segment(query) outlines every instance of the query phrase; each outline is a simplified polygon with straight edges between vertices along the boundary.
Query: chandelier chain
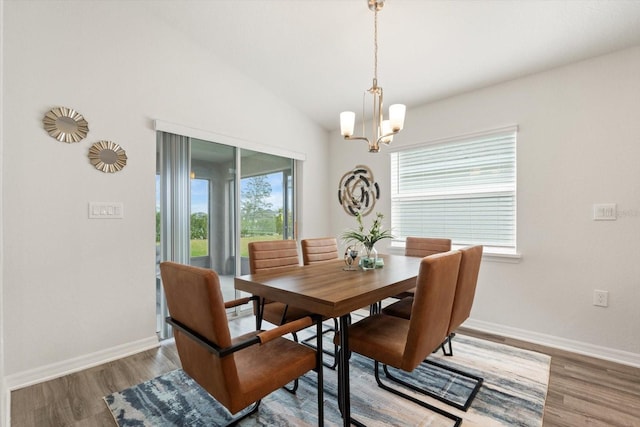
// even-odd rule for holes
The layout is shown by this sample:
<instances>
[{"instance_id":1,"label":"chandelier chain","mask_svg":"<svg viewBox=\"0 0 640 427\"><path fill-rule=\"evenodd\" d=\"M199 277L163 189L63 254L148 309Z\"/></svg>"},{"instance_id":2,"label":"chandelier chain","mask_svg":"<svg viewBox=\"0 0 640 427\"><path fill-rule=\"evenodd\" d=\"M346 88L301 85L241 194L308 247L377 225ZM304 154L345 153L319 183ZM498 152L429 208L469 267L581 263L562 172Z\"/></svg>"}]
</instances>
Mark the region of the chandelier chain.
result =
<instances>
[{"instance_id":1,"label":"chandelier chain","mask_svg":"<svg viewBox=\"0 0 640 427\"><path fill-rule=\"evenodd\" d=\"M377 85L378 58L378 11L377 7L374 11L374 78Z\"/></svg>"}]
</instances>

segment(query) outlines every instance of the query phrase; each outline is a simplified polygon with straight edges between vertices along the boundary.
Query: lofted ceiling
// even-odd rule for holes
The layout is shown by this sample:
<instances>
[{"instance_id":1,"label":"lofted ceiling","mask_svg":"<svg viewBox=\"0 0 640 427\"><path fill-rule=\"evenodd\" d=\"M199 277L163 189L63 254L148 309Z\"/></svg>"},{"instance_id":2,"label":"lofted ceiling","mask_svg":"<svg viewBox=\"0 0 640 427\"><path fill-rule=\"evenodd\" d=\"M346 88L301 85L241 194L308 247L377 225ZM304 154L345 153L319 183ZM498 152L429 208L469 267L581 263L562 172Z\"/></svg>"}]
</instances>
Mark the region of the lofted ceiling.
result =
<instances>
[{"instance_id":1,"label":"lofted ceiling","mask_svg":"<svg viewBox=\"0 0 640 427\"><path fill-rule=\"evenodd\" d=\"M388 0L379 15L379 84L385 90L385 105L404 102L408 108L494 84L640 44L640 0ZM150 2L148 11L300 110L327 130L338 129L338 114L343 110L362 111L362 93L371 86L373 74L373 30L374 14L367 8L367 0L167 0Z\"/></svg>"}]
</instances>

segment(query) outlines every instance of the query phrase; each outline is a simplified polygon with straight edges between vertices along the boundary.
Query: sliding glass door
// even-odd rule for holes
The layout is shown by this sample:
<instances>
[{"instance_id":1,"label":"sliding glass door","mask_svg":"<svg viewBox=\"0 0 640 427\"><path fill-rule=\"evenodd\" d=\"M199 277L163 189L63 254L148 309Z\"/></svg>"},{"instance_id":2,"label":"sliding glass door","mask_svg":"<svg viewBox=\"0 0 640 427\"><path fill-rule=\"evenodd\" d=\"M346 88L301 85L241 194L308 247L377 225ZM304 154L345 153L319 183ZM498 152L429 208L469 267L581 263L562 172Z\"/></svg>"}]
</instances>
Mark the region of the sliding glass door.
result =
<instances>
[{"instance_id":1,"label":"sliding glass door","mask_svg":"<svg viewBox=\"0 0 640 427\"><path fill-rule=\"evenodd\" d=\"M240 254L243 261L241 274L248 274L248 244L253 241L295 239L293 203L294 160L286 158L243 149L241 160L240 203Z\"/></svg>"},{"instance_id":2,"label":"sliding glass door","mask_svg":"<svg viewBox=\"0 0 640 427\"><path fill-rule=\"evenodd\" d=\"M164 320L168 314L161 285L158 264L165 259L215 270L219 275L224 298L230 300L239 297L234 288L233 280L236 275L248 273L248 242L256 240L295 239L294 190L294 159L287 158L203 140L158 131L157 154L156 271L157 317L158 331L161 338L170 338L171 332ZM250 306L230 310L229 315L241 315L243 310L250 311Z\"/></svg>"}]
</instances>

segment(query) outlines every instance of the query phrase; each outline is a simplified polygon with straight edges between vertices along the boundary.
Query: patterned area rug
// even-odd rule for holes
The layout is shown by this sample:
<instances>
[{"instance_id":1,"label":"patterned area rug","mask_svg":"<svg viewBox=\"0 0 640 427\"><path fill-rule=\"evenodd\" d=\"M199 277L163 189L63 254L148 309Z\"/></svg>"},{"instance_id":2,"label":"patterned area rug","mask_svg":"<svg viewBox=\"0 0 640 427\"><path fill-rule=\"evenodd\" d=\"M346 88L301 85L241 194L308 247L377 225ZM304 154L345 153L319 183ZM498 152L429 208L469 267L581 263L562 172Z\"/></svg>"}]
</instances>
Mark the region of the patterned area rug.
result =
<instances>
[{"instance_id":1,"label":"patterned area rug","mask_svg":"<svg viewBox=\"0 0 640 427\"><path fill-rule=\"evenodd\" d=\"M549 376L550 356L460 335L453 340L454 357L444 357L440 352L429 357L435 361L483 377L484 383L468 411L464 412L408 390L404 391L463 418L462 426L541 426ZM192 427L224 425L232 416L181 370L175 370L159 377L104 398L119 426L188 426ZM377 387L373 373L373 361L354 354L351 361L351 401L353 417L369 426L452 426L452 421ZM300 378L300 387L295 397L283 390L276 391L262 401L259 411L241 422L241 426L317 426L316 374L311 372ZM429 365L423 364L410 375L417 375L422 383L442 394L464 395L470 388L468 382L444 371L439 372ZM325 368L325 426L335 426L343 424L337 406L336 372Z\"/></svg>"}]
</instances>

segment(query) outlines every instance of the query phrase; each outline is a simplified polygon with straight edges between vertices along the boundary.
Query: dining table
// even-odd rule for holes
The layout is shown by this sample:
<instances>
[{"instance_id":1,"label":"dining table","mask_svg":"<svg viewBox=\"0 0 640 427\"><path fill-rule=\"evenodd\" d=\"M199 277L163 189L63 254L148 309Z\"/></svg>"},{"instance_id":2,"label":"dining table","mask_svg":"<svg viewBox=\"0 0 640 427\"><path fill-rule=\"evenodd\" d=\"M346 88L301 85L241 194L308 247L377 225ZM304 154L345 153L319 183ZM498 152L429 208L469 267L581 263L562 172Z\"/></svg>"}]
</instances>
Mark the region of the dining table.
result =
<instances>
[{"instance_id":1,"label":"dining table","mask_svg":"<svg viewBox=\"0 0 640 427\"><path fill-rule=\"evenodd\" d=\"M349 355L348 330L350 322L350 313L359 309L372 306L389 297L397 295L414 287L419 269L421 258L384 254L379 256L382 260L383 267L369 270L363 270L356 267L348 270L343 261L339 259L281 270L266 271L235 277L234 284L236 289L264 298L277 301L321 315L326 318L339 318L339 341L340 349L338 359L338 387L339 407L342 413L344 427L353 424L362 425L351 417L349 374Z\"/></svg>"}]
</instances>

